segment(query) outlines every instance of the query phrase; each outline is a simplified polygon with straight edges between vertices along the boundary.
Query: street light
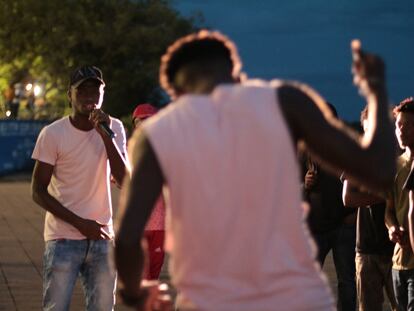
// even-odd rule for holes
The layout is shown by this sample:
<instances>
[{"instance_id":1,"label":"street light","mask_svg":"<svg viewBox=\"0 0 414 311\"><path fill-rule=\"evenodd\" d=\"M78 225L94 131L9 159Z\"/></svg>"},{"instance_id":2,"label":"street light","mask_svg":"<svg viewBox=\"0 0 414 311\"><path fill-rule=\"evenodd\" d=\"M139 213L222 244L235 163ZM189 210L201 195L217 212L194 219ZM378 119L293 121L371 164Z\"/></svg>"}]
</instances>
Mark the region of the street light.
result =
<instances>
[{"instance_id":1,"label":"street light","mask_svg":"<svg viewBox=\"0 0 414 311\"><path fill-rule=\"evenodd\" d=\"M41 86L37 85L35 85L34 88L34 96L37 97L43 92L41 91L43 91Z\"/></svg>"}]
</instances>

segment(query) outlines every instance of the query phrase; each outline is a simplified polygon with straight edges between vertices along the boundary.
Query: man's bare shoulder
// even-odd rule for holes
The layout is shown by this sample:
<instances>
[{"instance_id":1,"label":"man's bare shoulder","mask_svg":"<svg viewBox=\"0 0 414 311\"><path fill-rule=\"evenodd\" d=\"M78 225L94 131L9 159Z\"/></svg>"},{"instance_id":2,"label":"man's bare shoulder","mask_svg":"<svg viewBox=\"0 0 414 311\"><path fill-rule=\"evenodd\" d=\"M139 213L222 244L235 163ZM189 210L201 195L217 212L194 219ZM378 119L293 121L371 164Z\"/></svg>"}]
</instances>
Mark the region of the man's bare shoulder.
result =
<instances>
[{"instance_id":1,"label":"man's bare shoulder","mask_svg":"<svg viewBox=\"0 0 414 311\"><path fill-rule=\"evenodd\" d=\"M281 105L288 106L286 109L295 107L296 108L301 107L306 108L305 105L310 105L314 106L316 104L325 102L323 99L316 91L306 84L295 81L283 81L278 84L276 90L277 96Z\"/></svg>"},{"instance_id":2,"label":"man's bare shoulder","mask_svg":"<svg viewBox=\"0 0 414 311\"><path fill-rule=\"evenodd\" d=\"M298 141L303 135L302 126L306 116L314 113L314 109L316 108L314 100L308 95L307 88L302 84L295 82L285 82L276 87L275 89L277 101L292 135L295 141Z\"/></svg>"}]
</instances>

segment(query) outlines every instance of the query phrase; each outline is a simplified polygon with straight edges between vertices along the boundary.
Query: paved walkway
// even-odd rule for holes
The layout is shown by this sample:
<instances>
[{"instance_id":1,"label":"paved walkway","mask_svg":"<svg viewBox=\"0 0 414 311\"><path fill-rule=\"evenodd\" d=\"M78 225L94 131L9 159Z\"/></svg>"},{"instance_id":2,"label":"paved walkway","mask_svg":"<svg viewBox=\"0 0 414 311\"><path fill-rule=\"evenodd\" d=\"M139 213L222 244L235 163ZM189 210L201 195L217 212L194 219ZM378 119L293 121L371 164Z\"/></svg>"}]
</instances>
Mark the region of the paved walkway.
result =
<instances>
[{"instance_id":1,"label":"paved walkway","mask_svg":"<svg viewBox=\"0 0 414 311\"><path fill-rule=\"evenodd\" d=\"M43 231L44 211L32 201L30 194L30 186L27 176L17 181L8 181L0 180L0 311L16 311L41 310L42 284L41 274L42 268L42 258L44 246L42 233ZM83 295L78 283L72 299L71 310L84 310ZM336 279L330 255L325 264L325 269L332 287L336 286ZM115 311L126 311L126 307L116 306ZM114 189L114 201L117 201L118 191Z\"/></svg>"},{"instance_id":2,"label":"paved walkway","mask_svg":"<svg viewBox=\"0 0 414 311\"><path fill-rule=\"evenodd\" d=\"M41 310L42 284L42 259L44 247L43 234L44 211L32 201L30 194L30 185L28 181L14 181L8 182L0 181L0 311L11 311L16 310L20 311ZM84 310L83 294L80 285L77 284L72 300L71 306L71 310ZM116 310L121 311L127 309L121 306L117 306Z\"/></svg>"}]
</instances>

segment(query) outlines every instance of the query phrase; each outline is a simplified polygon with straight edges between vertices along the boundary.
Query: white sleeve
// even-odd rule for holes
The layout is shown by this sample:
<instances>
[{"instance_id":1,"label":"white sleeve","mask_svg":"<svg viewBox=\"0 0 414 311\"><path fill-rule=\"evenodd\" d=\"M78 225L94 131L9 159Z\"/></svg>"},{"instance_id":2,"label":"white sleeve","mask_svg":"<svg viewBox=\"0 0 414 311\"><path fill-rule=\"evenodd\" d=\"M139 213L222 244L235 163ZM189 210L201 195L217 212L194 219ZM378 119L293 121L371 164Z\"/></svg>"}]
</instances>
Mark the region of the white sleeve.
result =
<instances>
[{"instance_id":1,"label":"white sleeve","mask_svg":"<svg viewBox=\"0 0 414 311\"><path fill-rule=\"evenodd\" d=\"M56 163L58 152L58 148L57 141L55 137L51 131L49 127L46 127L42 129L39 135L34 149L32 155L32 159L47 163L54 166Z\"/></svg>"},{"instance_id":2,"label":"white sleeve","mask_svg":"<svg viewBox=\"0 0 414 311\"><path fill-rule=\"evenodd\" d=\"M127 155L126 146L126 136L124 127L122 123L119 119L112 118L112 120L111 127L115 134L116 134L115 141L116 144L119 149L123 155Z\"/></svg>"}]
</instances>

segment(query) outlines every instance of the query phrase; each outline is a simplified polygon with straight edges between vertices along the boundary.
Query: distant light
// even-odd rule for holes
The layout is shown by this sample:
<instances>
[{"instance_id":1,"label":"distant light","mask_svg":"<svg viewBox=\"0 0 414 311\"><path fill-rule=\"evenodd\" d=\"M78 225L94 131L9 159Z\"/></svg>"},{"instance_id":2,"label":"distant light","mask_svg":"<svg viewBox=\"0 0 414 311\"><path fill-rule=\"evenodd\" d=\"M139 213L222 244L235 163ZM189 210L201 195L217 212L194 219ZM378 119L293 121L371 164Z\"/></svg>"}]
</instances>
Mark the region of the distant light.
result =
<instances>
[{"instance_id":1,"label":"distant light","mask_svg":"<svg viewBox=\"0 0 414 311\"><path fill-rule=\"evenodd\" d=\"M27 90L25 91L30 91L32 89L33 85L30 83L28 83L25 88Z\"/></svg>"},{"instance_id":2,"label":"distant light","mask_svg":"<svg viewBox=\"0 0 414 311\"><path fill-rule=\"evenodd\" d=\"M8 110L6 112L6 117L10 117L11 116L11 112L12 111Z\"/></svg>"},{"instance_id":3,"label":"distant light","mask_svg":"<svg viewBox=\"0 0 414 311\"><path fill-rule=\"evenodd\" d=\"M34 94L36 97L40 95L42 93L42 89L39 85L35 85L34 88Z\"/></svg>"}]
</instances>

